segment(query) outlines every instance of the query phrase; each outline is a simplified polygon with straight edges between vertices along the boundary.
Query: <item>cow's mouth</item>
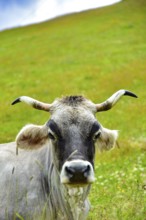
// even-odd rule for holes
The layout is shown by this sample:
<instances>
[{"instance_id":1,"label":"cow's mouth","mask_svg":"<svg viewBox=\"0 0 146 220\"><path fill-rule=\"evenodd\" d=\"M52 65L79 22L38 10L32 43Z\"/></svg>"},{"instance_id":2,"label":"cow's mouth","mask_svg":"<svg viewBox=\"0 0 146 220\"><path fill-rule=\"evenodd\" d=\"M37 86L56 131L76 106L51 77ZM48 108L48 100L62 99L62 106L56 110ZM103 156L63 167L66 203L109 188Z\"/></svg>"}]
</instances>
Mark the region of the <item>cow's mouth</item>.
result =
<instances>
[{"instance_id":1,"label":"cow's mouth","mask_svg":"<svg viewBox=\"0 0 146 220\"><path fill-rule=\"evenodd\" d=\"M70 189L78 188L82 187L80 188L84 188L92 184L94 182L90 183L86 182L87 183L64 183L65 186Z\"/></svg>"},{"instance_id":2,"label":"cow's mouth","mask_svg":"<svg viewBox=\"0 0 146 220\"><path fill-rule=\"evenodd\" d=\"M78 181L72 181L66 177L65 178L61 178L61 183L70 187L84 187L90 184L93 184L95 180L95 178L92 178L92 180Z\"/></svg>"}]
</instances>

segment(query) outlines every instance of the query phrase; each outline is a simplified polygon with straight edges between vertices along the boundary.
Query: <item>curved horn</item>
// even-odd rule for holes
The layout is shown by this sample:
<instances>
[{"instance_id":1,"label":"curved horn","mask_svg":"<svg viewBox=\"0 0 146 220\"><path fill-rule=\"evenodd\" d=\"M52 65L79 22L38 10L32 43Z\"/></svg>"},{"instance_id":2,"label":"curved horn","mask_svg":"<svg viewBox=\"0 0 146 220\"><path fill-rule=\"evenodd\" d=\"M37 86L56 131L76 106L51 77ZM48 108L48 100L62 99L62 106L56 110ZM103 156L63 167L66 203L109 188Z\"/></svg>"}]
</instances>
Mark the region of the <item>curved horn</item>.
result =
<instances>
[{"instance_id":1,"label":"curved horn","mask_svg":"<svg viewBox=\"0 0 146 220\"><path fill-rule=\"evenodd\" d=\"M112 95L112 96L102 103L98 104L96 104L96 108L97 112L104 111L111 109L118 101L123 95L130 96L137 98L137 96L133 93L129 91L125 90L120 90L118 91Z\"/></svg>"},{"instance_id":2,"label":"curved horn","mask_svg":"<svg viewBox=\"0 0 146 220\"><path fill-rule=\"evenodd\" d=\"M16 104L20 102L23 102L31 106L36 109L47 111L51 111L50 110L51 105L46 103L41 102L30 97L26 96L22 96L18 98L12 102L12 105Z\"/></svg>"}]
</instances>

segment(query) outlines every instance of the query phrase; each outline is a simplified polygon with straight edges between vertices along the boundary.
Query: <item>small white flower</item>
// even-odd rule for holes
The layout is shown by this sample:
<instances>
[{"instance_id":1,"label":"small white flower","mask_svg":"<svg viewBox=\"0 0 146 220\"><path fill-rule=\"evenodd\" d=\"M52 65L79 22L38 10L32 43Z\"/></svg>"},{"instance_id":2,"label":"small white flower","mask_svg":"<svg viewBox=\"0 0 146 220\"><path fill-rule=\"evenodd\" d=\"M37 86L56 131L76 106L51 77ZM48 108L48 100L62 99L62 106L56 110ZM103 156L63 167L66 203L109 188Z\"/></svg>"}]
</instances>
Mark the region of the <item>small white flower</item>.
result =
<instances>
[{"instance_id":1,"label":"small white flower","mask_svg":"<svg viewBox=\"0 0 146 220\"><path fill-rule=\"evenodd\" d=\"M134 167L133 170L134 172L138 170L138 168Z\"/></svg>"}]
</instances>

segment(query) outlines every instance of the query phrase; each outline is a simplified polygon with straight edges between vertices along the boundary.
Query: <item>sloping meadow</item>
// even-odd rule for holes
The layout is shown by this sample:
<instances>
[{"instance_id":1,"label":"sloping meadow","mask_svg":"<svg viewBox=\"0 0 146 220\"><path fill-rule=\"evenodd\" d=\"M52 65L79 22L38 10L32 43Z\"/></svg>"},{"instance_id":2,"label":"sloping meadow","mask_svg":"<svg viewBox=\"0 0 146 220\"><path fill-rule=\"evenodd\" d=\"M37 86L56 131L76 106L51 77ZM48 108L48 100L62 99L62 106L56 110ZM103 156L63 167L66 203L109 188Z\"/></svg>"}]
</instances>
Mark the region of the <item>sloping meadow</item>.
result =
<instances>
[{"instance_id":1,"label":"sloping meadow","mask_svg":"<svg viewBox=\"0 0 146 220\"><path fill-rule=\"evenodd\" d=\"M60 97L66 95L83 95L95 102L95 103L102 102L119 89L127 89L137 94L139 98L123 97L117 105L112 110L97 114L97 118L104 127L119 130L119 149L118 147L110 152L100 153L97 152L95 168L97 179L91 190L90 198L92 206L90 215L88 219L127 220L132 219L136 220L145 219L146 213L146 121L145 113L146 109L146 17L146 2L143 0L125 0L115 5L65 16L43 23L26 27L4 31L0 33L0 132L0 143L14 141L16 135L22 126L28 123L43 124L48 120L49 116L47 113L35 110L23 104L16 106L11 106L11 102L20 95L27 95L45 102L51 103L56 97Z\"/></svg>"}]
</instances>

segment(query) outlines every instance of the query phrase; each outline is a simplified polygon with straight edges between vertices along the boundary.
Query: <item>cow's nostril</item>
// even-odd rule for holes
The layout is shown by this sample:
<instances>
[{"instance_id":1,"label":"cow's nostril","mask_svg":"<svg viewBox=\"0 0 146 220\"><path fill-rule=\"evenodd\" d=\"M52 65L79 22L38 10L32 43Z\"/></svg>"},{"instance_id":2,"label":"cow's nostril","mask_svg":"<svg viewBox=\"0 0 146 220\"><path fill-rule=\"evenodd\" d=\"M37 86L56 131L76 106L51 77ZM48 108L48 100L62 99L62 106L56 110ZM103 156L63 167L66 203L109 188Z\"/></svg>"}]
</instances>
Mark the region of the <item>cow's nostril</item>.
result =
<instances>
[{"instance_id":1,"label":"cow's nostril","mask_svg":"<svg viewBox=\"0 0 146 220\"><path fill-rule=\"evenodd\" d=\"M74 174L75 170L71 167L66 166L65 169L66 173L72 176Z\"/></svg>"},{"instance_id":2,"label":"cow's nostril","mask_svg":"<svg viewBox=\"0 0 146 220\"><path fill-rule=\"evenodd\" d=\"M87 172L90 171L90 165L88 165L84 167L83 172Z\"/></svg>"},{"instance_id":3,"label":"cow's nostril","mask_svg":"<svg viewBox=\"0 0 146 220\"><path fill-rule=\"evenodd\" d=\"M84 168L83 172L85 177L87 177L88 176L91 169L90 165L88 165Z\"/></svg>"}]
</instances>

